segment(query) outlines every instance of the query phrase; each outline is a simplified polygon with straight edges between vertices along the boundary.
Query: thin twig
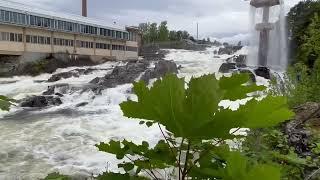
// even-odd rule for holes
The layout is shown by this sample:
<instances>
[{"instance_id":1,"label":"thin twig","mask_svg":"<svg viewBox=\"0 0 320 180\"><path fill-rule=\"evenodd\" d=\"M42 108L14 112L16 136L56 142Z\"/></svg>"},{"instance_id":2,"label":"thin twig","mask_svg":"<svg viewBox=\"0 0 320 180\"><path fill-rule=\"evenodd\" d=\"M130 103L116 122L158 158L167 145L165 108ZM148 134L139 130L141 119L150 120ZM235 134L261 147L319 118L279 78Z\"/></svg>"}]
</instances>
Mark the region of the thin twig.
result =
<instances>
[{"instance_id":1,"label":"thin twig","mask_svg":"<svg viewBox=\"0 0 320 180\"><path fill-rule=\"evenodd\" d=\"M312 177L320 172L320 169L319 169L314 172L307 178L304 180L310 180Z\"/></svg>"},{"instance_id":2,"label":"thin twig","mask_svg":"<svg viewBox=\"0 0 320 180\"><path fill-rule=\"evenodd\" d=\"M200 156L197 160L196 159L192 166L190 166L190 167L186 172L186 174L188 174L192 168L193 168L195 164L199 162L204 156L205 155L210 152L210 149L208 149L202 154L204 155ZM212 146L215 146L223 142L225 140L221 139L221 140L217 142ZM242 128L237 128L236 130L229 134L231 134L232 135L241 129Z\"/></svg>"},{"instance_id":3,"label":"thin twig","mask_svg":"<svg viewBox=\"0 0 320 180\"><path fill-rule=\"evenodd\" d=\"M180 176L183 172L181 166L181 157L182 147L185 139L183 138L181 142L180 148L179 151L178 165L179 171L179 180L180 180Z\"/></svg>"},{"instance_id":4,"label":"thin twig","mask_svg":"<svg viewBox=\"0 0 320 180\"><path fill-rule=\"evenodd\" d=\"M186 155L185 162L182 175L182 180L184 180L187 174L188 163L189 155L191 144L190 140L188 143L187 154Z\"/></svg>"},{"instance_id":5,"label":"thin twig","mask_svg":"<svg viewBox=\"0 0 320 180\"><path fill-rule=\"evenodd\" d=\"M159 128L164 138L170 149L172 154L175 156L175 154L171 146L170 147L170 143L168 139L165 135L164 132L161 127L160 123L158 123ZM179 160L176 160L177 166L179 167L179 171L181 171L182 174L182 170L180 170L180 155L179 156ZM171 145L175 148L176 148L172 142Z\"/></svg>"},{"instance_id":6,"label":"thin twig","mask_svg":"<svg viewBox=\"0 0 320 180\"><path fill-rule=\"evenodd\" d=\"M152 174L149 174L151 173L144 169L141 170L145 171L150 177L156 178L154 179L159 179L157 177L152 175ZM135 162L127 155L124 156L130 160L130 161ZM150 172L152 173L152 171Z\"/></svg>"},{"instance_id":7,"label":"thin twig","mask_svg":"<svg viewBox=\"0 0 320 180\"><path fill-rule=\"evenodd\" d=\"M168 139L165 135L164 132L161 127L160 123L158 123L159 128L165 140L169 146L172 153L174 156L174 152L171 146L170 147L170 143ZM173 143L171 143L174 148L176 148Z\"/></svg>"}]
</instances>

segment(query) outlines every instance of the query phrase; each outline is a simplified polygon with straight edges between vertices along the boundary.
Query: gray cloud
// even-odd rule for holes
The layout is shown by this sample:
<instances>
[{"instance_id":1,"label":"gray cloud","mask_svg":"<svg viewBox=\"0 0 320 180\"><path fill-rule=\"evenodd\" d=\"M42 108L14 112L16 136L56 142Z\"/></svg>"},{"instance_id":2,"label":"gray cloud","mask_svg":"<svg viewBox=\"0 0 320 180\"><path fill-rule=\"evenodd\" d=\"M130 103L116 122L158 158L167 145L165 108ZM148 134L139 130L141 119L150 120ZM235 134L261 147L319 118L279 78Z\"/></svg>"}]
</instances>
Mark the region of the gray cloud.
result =
<instances>
[{"instance_id":1,"label":"gray cloud","mask_svg":"<svg viewBox=\"0 0 320 180\"><path fill-rule=\"evenodd\" d=\"M195 35L196 31L196 23L199 22L201 36L221 37L226 36L232 36L240 33L245 34L249 26L249 2L242 0L123 0L119 1L95 0L88 0L89 16L95 18L103 20L109 23L115 21L121 25L136 25L141 22L159 22L166 19L170 28L188 30L191 34ZM81 0L10 0L33 5L50 10L79 14L81 9ZM300 0L286 0L286 9L288 9Z\"/></svg>"}]
</instances>

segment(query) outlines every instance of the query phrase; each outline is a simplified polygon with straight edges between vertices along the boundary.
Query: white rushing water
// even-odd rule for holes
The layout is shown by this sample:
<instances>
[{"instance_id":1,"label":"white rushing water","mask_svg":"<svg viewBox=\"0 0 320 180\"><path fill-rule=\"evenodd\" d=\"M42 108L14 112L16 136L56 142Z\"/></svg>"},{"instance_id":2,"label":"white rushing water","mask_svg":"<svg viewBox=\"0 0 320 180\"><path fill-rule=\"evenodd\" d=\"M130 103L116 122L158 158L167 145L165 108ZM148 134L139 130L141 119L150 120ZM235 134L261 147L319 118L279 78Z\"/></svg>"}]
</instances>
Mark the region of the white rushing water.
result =
<instances>
[{"instance_id":1,"label":"white rushing water","mask_svg":"<svg viewBox=\"0 0 320 180\"><path fill-rule=\"evenodd\" d=\"M131 84L128 84L105 90L98 96L92 93L88 92L83 93L77 92L67 94L62 98L63 104L59 106L35 110L31 110L13 107L10 112L0 112L0 179L36 179L54 171L58 171L64 174L73 175L88 175L102 173L105 169L112 170L117 170L115 157L98 151L93 145L103 141L107 142L112 139L117 140L126 138L137 143L146 140L154 145L161 137L161 133L157 127L148 128L140 126L138 121L126 119L123 115L120 109L119 104L129 98L136 98L134 95L130 94ZM0 94L17 99L21 99L30 95L38 95L47 89L47 86L59 83L67 83L73 85L78 85L87 83L96 77L101 77L112 70L110 69L120 63L110 62L94 67L101 69L90 74L61 80L54 83L43 82L51 76L51 74L43 74L36 77L26 77L0 78ZM192 76L197 76L210 73L217 73L220 66L230 55L215 56L214 51L218 49L217 47L209 48L205 51L169 50L170 52L165 58L169 60L174 60L177 64L182 66L179 75L188 79ZM75 67L60 69L57 72L69 71L76 68ZM83 102L88 102L88 105L81 107L76 107L76 105Z\"/></svg>"},{"instance_id":2,"label":"white rushing water","mask_svg":"<svg viewBox=\"0 0 320 180\"><path fill-rule=\"evenodd\" d=\"M270 31L269 36L269 44L267 60L267 67L277 71L282 71L286 70L288 63L288 50L287 29L285 8L285 4L284 0L280 0L280 5L270 7L270 11L269 22L273 24L274 28ZM256 30L256 23L262 23L263 12L263 8L256 8L251 5L250 16L250 39L249 41L250 47L248 59L248 65L254 66L258 66L258 53L260 37L260 32Z\"/></svg>"}]
</instances>

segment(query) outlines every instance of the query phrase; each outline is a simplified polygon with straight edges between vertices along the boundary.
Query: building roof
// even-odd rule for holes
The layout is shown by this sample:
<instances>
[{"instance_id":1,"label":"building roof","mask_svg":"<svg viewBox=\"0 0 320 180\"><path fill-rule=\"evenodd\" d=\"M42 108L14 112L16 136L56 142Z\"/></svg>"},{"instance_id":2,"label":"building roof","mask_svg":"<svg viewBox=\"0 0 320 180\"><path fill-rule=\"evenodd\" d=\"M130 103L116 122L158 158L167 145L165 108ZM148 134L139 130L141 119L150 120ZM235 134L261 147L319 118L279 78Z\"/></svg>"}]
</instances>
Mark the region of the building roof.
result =
<instances>
[{"instance_id":1,"label":"building roof","mask_svg":"<svg viewBox=\"0 0 320 180\"><path fill-rule=\"evenodd\" d=\"M5 10L9 10L19 12L27 13L27 14L39 16L49 18L62 20L67 21L71 21L82 24L103 28L114 30L122 31L126 31L124 27L114 24L107 23L104 21L95 19L73 14L50 11L35 7L30 6L22 3L13 2L8 0L0 0L0 8Z\"/></svg>"}]
</instances>

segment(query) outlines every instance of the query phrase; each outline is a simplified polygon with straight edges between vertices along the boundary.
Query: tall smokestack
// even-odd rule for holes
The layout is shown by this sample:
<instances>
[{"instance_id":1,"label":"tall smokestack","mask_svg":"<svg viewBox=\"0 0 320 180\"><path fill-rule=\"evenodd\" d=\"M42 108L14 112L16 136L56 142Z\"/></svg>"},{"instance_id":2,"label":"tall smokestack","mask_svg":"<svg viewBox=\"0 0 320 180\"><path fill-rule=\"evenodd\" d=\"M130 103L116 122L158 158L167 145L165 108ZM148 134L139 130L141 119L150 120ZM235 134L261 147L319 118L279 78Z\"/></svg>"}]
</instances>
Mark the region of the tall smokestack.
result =
<instances>
[{"instance_id":1,"label":"tall smokestack","mask_svg":"<svg viewBox=\"0 0 320 180\"><path fill-rule=\"evenodd\" d=\"M87 17L87 0L82 0L82 16Z\"/></svg>"}]
</instances>

